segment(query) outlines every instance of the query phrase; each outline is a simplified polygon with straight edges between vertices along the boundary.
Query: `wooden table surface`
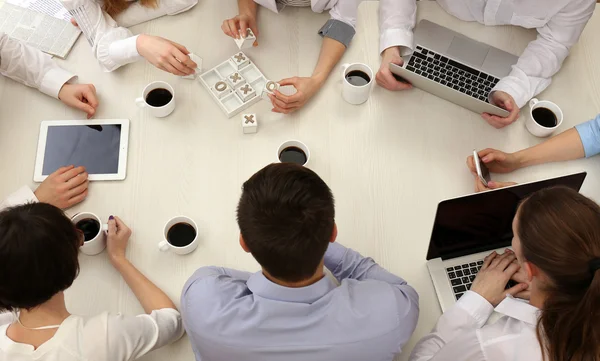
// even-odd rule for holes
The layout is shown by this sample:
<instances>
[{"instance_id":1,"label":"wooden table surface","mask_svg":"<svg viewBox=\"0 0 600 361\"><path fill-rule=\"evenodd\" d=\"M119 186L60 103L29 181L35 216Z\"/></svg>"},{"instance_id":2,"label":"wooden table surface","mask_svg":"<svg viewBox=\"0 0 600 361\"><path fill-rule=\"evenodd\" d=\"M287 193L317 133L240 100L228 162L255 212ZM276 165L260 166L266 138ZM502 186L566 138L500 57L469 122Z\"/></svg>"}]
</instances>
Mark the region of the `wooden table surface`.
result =
<instances>
[{"instance_id":1,"label":"wooden table surface","mask_svg":"<svg viewBox=\"0 0 600 361\"><path fill-rule=\"evenodd\" d=\"M258 271L258 264L239 247L235 211L242 183L260 168L274 161L278 145L288 139L301 139L311 149L311 167L332 187L336 200L339 242L369 256L413 285L421 295L421 317L415 334L397 360L406 360L415 342L432 328L441 312L424 262L437 202L472 192L474 182L464 162L473 149L493 147L512 152L541 142L524 128L524 115L513 125L497 131L478 115L417 89L396 94L376 86L368 102L359 106L348 105L341 99L341 76L337 67L323 88L303 110L288 116L271 113L269 103L262 101L249 109L260 117L258 134L243 135L238 115L228 120L206 90L198 83L169 75L144 62L128 65L112 73L102 73L82 36L62 66L78 74L82 83L95 83L101 103L96 118L127 118L131 120L127 180L120 182L97 182L90 185L89 199L67 212L91 211L106 219L110 215L119 215L135 230L127 252L133 263L178 303L182 285L198 266L217 265L251 271ZM83 115L40 93L0 76L0 195L6 195L24 184L35 186L32 180L40 120L80 119ZM246 51L267 77L276 80L295 75L310 76L322 43L316 32L328 18L328 14L314 14L308 9L287 8L279 15L260 9L260 47ZM537 98L555 101L565 112L561 132L600 113L600 50L594 35L600 32L600 14L595 14L552 85ZM204 1L187 13L159 19L133 27L133 32L156 34L183 44L203 58L206 70L237 52L236 44L221 33L220 23L237 13L236 0ZM66 295L70 311L79 314L95 314L105 310L133 314L144 311L120 276L110 265L105 252L95 257L81 255L81 274ZM434 1L419 1L417 15L518 55L535 36L535 31L512 27L487 27L474 23L462 22L445 13ZM531 181L583 170L589 173L581 192L600 202L600 161L591 159L526 168L509 175L493 175L495 180ZM376 72L380 62L378 51L378 2L365 1L360 7L356 37L341 62L367 62ZM161 253L157 247L166 220L177 215L188 215L199 224L200 243L198 249L188 256ZM159 120L133 104L147 83L156 80L168 81L176 90L177 108L171 116ZM146 356L143 360L194 360L187 337L180 341Z\"/></svg>"}]
</instances>

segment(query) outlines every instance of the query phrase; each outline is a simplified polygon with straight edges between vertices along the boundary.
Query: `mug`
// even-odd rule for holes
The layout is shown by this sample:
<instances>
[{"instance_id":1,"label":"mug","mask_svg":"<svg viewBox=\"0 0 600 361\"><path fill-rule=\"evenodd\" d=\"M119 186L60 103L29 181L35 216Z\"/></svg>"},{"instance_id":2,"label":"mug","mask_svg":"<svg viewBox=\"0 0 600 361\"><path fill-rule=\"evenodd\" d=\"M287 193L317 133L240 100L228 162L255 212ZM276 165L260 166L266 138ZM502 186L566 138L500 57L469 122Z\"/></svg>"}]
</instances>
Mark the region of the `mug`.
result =
<instances>
[{"instance_id":1,"label":"mug","mask_svg":"<svg viewBox=\"0 0 600 361\"><path fill-rule=\"evenodd\" d=\"M295 147L300 149L304 154L306 158L306 160L302 166L306 166L308 163L310 159L310 151L308 147L302 142L297 140L290 140L283 142L278 148L276 158L278 163L282 163L280 156L283 150L287 148Z\"/></svg>"},{"instance_id":2,"label":"mug","mask_svg":"<svg viewBox=\"0 0 600 361\"><path fill-rule=\"evenodd\" d=\"M563 114L561 109L555 103L548 101L543 100L541 101L535 98L530 100L529 105L530 107L529 116L526 121L526 127L529 132L533 135L539 137L547 137L551 135L562 123L563 119ZM556 125L552 127L547 127L540 124L536 122L533 116L533 111L538 108L545 108L551 111L556 117Z\"/></svg>"},{"instance_id":3,"label":"mug","mask_svg":"<svg viewBox=\"0 0 600 361\"><path fill-rule=\"evenodd\" d=\"M98 234L92 239L84 243L80 248L81 252L87 255L96 255L102 252L106 247L106 241L108 226L106 223L101 222L99 217L93 213L89 212L81 212L74 215L71 219L72 223L75 225L80 221L87 219L93 219L97 221L100 226Z\"/></svg>"},{"instance_id":4,"label":"mug","mask_svg":"<svg viewBox=\"0 0 600 361\"><path fill-rule=\"evenodd\" d=\"M165 252L170 251L174 253L182 255L190 253L196 249L198 244L198 228L195 222L191 219L187 217L183 216L179 216L173 218L168 221L164 227L163 234L163 240L158 243L159 250ZM196 235L192 242L187 245L182 247L173 245L169 243L167 235L172 226L173 226L179 223L185 223L192 226L196 233Z\"/></svg>"},{"instance_id":5,"label":"mug","mask_svg":"<svg viewBox=\"0 0 600 361\"><path fill-rule=\"evenodd\" d=\"M147 85L144 89L141 97L137 98L135 101L137 105L141 108L149 108L152 115L159 118L167 116L173 112L175 108L175 93L171 85L165 82L161 81L154 81ZM148 104L146 100L147 97L150 92L155 89L159 89L161 88L165 89L171 92L172 98L170 102L163 106L158 107Z\"/></svg>"},{"instance_id":6,"label":"mug","mask_svg":"<svg viewBox=\"0 0 600 361\"><path fill-rule=\"evenodd\" d=\"M350 64L342 64L342 80L343 78L342 96L345 101L351 104L356 105L366 102L369 97L373 82L374 76L372 69L368 65L361 63L354 63ZM349 83L346 77L348 73L355 70L362 71L370 78L366 85L358 86Z\"/></svg>"}]
</instances>

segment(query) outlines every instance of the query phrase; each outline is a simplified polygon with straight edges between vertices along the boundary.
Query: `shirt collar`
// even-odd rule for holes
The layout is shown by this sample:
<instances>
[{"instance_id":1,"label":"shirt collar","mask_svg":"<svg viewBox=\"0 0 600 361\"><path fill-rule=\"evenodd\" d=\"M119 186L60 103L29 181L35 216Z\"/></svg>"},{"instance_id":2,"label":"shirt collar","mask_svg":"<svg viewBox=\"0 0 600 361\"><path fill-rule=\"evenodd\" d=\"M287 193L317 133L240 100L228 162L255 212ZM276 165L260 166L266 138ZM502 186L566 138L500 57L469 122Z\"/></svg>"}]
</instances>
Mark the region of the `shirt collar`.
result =
<instances>
[{"instance_id":1,"label":"shirt collar","mask_svg":"<svg viewBox=\"0 0 600 361\"><path fill-rule=\"evenodd\" d=\"M248 288L256 295L268 299L279 301L302 303L313 303L321 298L331 291L337 287L326 274L321 280L309 286L297 288L284 287L273 282L266 278L262 272L257 272L248 279L247 284Z\"/></svg>"},{"instance_id":2,"label":"shirt collar","mask_svg":"<svg viewBox=\"0 0 600 361\"><path fill-rule=\"evenodd\" d=\"M532 325L536 325L538 321L538 317L540 310L536 307L523 300L515 299L512 295L508 295L495 309L495 311L508 316L514 318Z\"/></svg>"}]
</instances>

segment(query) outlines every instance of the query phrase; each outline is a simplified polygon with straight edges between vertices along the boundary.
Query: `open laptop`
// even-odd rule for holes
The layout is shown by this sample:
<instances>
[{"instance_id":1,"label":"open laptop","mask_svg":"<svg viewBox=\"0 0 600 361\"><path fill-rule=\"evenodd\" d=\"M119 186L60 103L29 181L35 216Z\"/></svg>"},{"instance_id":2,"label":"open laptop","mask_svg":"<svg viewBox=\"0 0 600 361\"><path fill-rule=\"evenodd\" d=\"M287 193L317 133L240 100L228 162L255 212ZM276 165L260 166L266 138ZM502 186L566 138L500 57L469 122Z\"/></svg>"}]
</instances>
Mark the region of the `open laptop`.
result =
<instances>
[{"instance_id":1,"label":"open laptop","mask_svg":"<svg viewBox=\"0 0 600 361\"><path fill-rule=\"evenodd\" d=\"M488 113L504 117L508 116L509 112L488 102L489 93L499 80L509 74L513 65L517 63L518 57L512 54L471 39L455 31L426 20L421 20L416 27L414 33L415 49L412 55L406 58L403 67L390 63L390 71L402 80L406 80L419 88L477 113Z\"/></svg>"},{"instance_id":2,"label":"open laptop","mask_svg":"<svg viewBox=\"0 0 600 361\"><path fill-rule=\"evenodd\" d=\"M513 238L512 222L520 201L537 191L552 186L567 186L579 192L587 173L583 172L575 174L469 195L440 202L438 206L427 255L427 264L442 310L446 311L469 289L483 263L483 259L494 250L501 254L510 246Z\"/></svg>"}]
</instances>

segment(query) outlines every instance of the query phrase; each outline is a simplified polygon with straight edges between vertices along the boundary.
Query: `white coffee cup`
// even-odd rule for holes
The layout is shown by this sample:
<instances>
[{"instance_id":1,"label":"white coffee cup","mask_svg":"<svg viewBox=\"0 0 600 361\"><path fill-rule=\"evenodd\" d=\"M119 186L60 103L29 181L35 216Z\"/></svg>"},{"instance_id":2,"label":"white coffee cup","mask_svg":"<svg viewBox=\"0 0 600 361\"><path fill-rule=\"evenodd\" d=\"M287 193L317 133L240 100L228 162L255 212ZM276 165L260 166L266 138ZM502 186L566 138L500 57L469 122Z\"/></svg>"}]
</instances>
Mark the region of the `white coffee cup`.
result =
<instances>
[{"instance_id":1,"label":"white coffee cup","mask_svg":"<svg viewBox=\"0 0 600 361\"><path fill-rule=\"evenodd\" d=\"M164 252L170 251L174 253L182 255L190 253L196 249L198 244L198 228L195 222L191 219L187 217L183 216L179 216L171 219L167 222L164 228L163 233L163 239L158 245L159 249ZM168 233L171 227L179 223L184 223L190 225L194 228L196 235L192 242L185 246L176 246L169 243L168 238Z\"/></svg>"},{"instance_id":2,"label":"white coffee cup","mask_svg":"<svg viewBox=\"0 0 600 361\"><path fill-rule=\"evenodd\" d=\"M152 115L159 118L167 116L173 112L175 108L175 94L174 90L171 85L165 82L161 81L154 81L147 85L143 90L142 97L137 98L135 101L138 106L142 108L149 108ZM168 90L172 94L172 98L170 102L163 106L157 107L151 105L147 103L146 99L149 93L153 90L161 88Z\"/></svg>"},{"instance_id":3,"label":"white coffee cup","mask_svg":"<svg viewBox=\"0 0 600 361\"><path fill-rule=\"evenodd\" d=\"M306 145L302 142L297 140L289 140L284 142L278 147L278 148L276 156L277 158L277 162L282 163L280 156L283 150L287 148L294 147L298 148L303 151L306 157L306 161L302 164L300 165L306 166L308 163L310 159L310 151Z\"/></svg>"},{"instance_id":4,"label":"white coffee cup","mask_svg":"<svg viewBox=\"0 0 600 361\"><path fill-rule=\"evenodd\" d=\"M71 219L72 223L75 225L79 222L86 219L92 219L97 221L100 227L98 233L95 237L90 240L85 242L80 248L81 252L87 255L96 255L102 252L106 247L106 240L108 228L107 224L102 222L98 216L93 213L89 212L82 212L74 215Z\"/></svg>"},{"instance_id":5,"label":"white coffee cup","mask_svg":"<svg viewBox=\"0 0 600 361\"><path fill-rule=\"evenodd\" d=\"M540 101L536 98L530 99L529 105L530 107L529 116L526 121L526 127L531 134L538 137L548 137L562 124L563 120L563 113L561 109L555 103L548 101ZM545 108L553 112L556 117L556 125L552 127L547 127L543 126L536 122L533 116L533 111L538 108Z\"/></svg>"},{"instance_id":6,"label":"white coffee cup","mask_svg":"<svg viewBox=\"0 0 600 361\"><path fill-rule=\"evenodd\" d=\"M374 76L372 69L368 65L361 63L354 63L350 64L342 64L342 77L343 81L342 94L343 99L348 103L356 105L361 104L367 101L371 92ZM345 76L352 71L362 71L369 77L369 81L367 85L357 86L349 83Z\"/></svg>"}]
</instances>

